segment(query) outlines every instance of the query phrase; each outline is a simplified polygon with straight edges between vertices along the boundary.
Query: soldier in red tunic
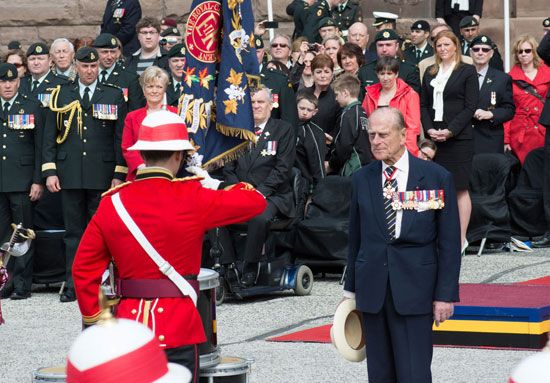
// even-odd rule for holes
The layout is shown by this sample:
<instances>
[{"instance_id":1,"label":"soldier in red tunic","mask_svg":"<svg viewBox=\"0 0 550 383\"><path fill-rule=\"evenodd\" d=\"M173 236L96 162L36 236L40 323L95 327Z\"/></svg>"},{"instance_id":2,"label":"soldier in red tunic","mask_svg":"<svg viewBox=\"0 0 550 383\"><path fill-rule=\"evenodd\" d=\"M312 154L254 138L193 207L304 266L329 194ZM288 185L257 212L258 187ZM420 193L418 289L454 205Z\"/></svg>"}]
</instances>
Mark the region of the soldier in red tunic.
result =
<instances>
[{"instance_id":1,"label":"soldier in red tunic","mask_svg":"<svg viewBox=\"0 0 550 383\"><path fill-rule=\"evenodd\" d=\"M103 273L112 259L116 267L121 300L116 309L116 317L137 320L152 329L171 362L180 363L191 370L196 378L198 371L197 345L205 341L201 320L193 300L197 287L196 279L200 269L202 241L205 231L215 227L246 221L263 212L266 206L265 198L248 184L240 183L227 190L210 190L201 185L202 177L175 179L174 176L186 159L187 151L192 150L183 120L177 115L167 111L159 111L149 115L143 120L137 143L129 150L139 150L146 164L137 174L135 181L123 184L106 192L80 243L73 267L73 274L77 299L85 325L95 324L100 313L97 296ZM156 252L166 264L159 260L149 254Z\"/></svg>"}]
</instances>

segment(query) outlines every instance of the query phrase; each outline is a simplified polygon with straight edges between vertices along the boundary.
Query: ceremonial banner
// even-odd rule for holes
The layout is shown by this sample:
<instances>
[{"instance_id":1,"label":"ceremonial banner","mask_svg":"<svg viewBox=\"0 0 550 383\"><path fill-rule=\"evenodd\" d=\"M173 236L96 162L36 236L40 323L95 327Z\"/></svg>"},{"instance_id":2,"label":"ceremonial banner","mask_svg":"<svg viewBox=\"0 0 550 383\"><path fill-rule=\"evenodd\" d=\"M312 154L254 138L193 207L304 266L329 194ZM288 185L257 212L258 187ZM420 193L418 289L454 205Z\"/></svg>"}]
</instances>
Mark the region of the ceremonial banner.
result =
<instances>
[{"instance_id":1,"label":"ceremonial banner","mask_svg":"<svg viewBox=\"0 0 550 383\"><path fill-rule=\"evenodd\" d=\"M259 68L255 52L253 33L254 23L251 0L236 0L208 1L194 0L187 27L187 61L184 76L184 91L180 101L180 113L185 118L190 134L196 145L200 146L199 152L203 157L203 167L216 168L237 157L239 153L247 149L249 142L255 142L254 126L250 96L250 84L259 82L258 72ZM215 109L214 104L214 80L216 84ZM218 61L218 74L216 74L216 61ZM217 43L221 40L221 50Z\"/></svg>"}]
</instances>

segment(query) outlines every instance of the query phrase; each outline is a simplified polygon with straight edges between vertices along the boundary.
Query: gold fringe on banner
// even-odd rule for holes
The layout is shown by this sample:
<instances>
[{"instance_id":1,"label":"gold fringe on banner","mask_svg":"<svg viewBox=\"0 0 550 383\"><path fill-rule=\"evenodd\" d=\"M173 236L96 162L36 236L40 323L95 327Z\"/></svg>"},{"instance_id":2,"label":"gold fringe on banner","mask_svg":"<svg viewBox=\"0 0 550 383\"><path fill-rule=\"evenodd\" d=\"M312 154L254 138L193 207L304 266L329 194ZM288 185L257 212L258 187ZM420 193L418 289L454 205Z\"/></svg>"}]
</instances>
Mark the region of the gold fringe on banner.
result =
<instances>
[{"instance_id":1,"label":"gold fringe on banner","mask_svg":"<svg viewBox=\"0 0 550 383\"><path fill-rule=\"evenodd\" d=\"M239 157L248 150L249 142L246 141L211 159L201 166L206 170L211 171L217 169L223 166L227 163L233 161Z\"/></svg>"},{"instance_id":2,"label":"gold fringe on banner","mask_svg":"<svg viewBox=\"0 0 550 383\"><path fill-rule=\"evenodd\" d=\"M255 133L243 128L232 127L217 123L216 124L216 130L226 136L233 137L237 137L251 142L256 143L257 137Z\"/></svg>"}]
</instances>

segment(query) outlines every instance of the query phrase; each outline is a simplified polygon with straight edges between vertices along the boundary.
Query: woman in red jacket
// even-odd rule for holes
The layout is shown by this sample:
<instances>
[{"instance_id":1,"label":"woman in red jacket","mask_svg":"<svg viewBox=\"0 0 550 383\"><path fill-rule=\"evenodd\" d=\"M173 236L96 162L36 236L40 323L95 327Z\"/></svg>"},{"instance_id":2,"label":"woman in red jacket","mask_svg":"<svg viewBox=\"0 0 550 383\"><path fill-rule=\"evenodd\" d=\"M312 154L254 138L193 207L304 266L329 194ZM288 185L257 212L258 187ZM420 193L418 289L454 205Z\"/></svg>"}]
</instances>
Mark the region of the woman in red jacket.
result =
<instances>
[{"instance_id":1,"label":"woman in red jacket","mask_svg":"<svg viewBox=\"0 0 550 383\"><path fill-rule=\"evenodd\" d=\"M544 126L538 123L539 118L543 108L545 98L550 86L550 68L546 66L536 52L538 45L537 41L532 36L524 35L519 38L513 46L513 55L515 63L509 73L513 81L513 95L516 111L514 118L504 124L504 136L505 150L512 150L518 157L523 165L525 157L531 150L544 146L544 139L546 130Z\"/></svg>"},{"instance_id":2,"label":"woman in red jacket","mask_svg":"<svg viewBox=\"0 0 550 383\"><path fill-rule=\"evenodd\" d=\"M381 57L378 61L376 67L376 72L380 82L366 87L366 94L362 105L367 115L369 115L376 109L380 107L391 107L399 109L404 117L406 128L406 147L413 155L418 156L418 151L417 140L420 133L420 104L419 95L408 85L402 80L398 78L399 66L399 60L389 57Z\"/></svg>"},{"instance_id":3,"label":"woman in red jacket","mask_svg":"<svg viewBox=\"0 0 550 383\"><path fill-rule=\"evenodd\" d=\"M135 144L138 138L139 129L144 118L149 114L156 111L165 109L169 111L177 114L177 108L166 104L166 98L165 94L169 81L168 74L162 69L156 66L150 66L141 75L139 80L146 100L146 106L128 113L125 120L122 137L122 152L128 167L127 181L135 180L137 170L145 165L143 159L138 151L129 151L128 148Z\"/></svg>"}]
</instances>

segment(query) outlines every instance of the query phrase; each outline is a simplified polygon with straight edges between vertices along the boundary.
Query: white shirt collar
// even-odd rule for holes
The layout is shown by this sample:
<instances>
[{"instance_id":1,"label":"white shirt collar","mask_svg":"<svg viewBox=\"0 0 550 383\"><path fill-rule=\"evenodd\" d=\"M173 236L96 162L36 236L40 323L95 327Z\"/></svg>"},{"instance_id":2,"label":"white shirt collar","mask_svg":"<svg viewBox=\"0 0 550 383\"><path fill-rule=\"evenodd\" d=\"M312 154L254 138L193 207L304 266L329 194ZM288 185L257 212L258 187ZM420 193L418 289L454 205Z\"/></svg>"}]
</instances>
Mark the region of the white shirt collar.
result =
<instances>
[{"instance_id":1,"label":"white shirt collar","mask_svg":"<svg viewBox=\"0 0 550 383\"><path fill-rule=\"evenodd\" d=\"M408 151L405 149L403 154L402 155L399 159L393 166L397 168L398 173L408 174L409 168L409 160ZM382 161L382 172L384 172L389 165Z\"/></svg>"},{"instance_id":2,"label":"white shirt collar","mask_svg":"<svg viewBox=\"0 0 550 383\"><path fill-rule=\"evenodd\" d=\"M114 70L116 63L109 68L99 68L99 77L101 77L101 73L104 69L107 73L107 78L109 77Z\"/></svg>"},{"instance_id":3,"label":"white shirt collar","mask_svg":"<svg viewBox=\"0 0 550 383\"><path fill-rule=\"evenodd\" d=\"M429 41L425 40L423 45L420 47L416 47L416 50L420 50L421 52L425 52L424 51L426 48L428 44L428 42Z\"/></svg>"},{"instance_id":4,"label":"white shirt collar","mask_svg":"<svg viewBox=\"0 0 550 383\"><path fill-rule=\"evenodd\" d=\"M254 125L259 128L260 128L260 130L263 134L263 130L264 130L266 125L269 120L269 117L268 119L258 125Z\"/></svg>"},{"instance_id":5,"label":"white shirt collar","mask_svg":"<svg viewBox=\"0 0 550 383\"><path fill-rule=\"evenodd\" d=\"M89 97L90 95L90 101L95 91L95 89L97 85L98 80L96 79L93 83L89 85L85 85L80 82L80 80L78 81L79 89L79 93L81 97L83 97L85 88L88 87L90 90Z\"/></svg>"},{"instance_id":6,"label":"white shirt collar","mask_svg":"<svg viewBox=\"0 0 550 383\"><path fill-rule=\"evenodd\" d=\"M39 84L38 85L42 84L42 83L49 74L51 71L52 70L48 70L44 75L37 79L35 79L32 75L31 78L31 83L35 81L38 81Z\"/></svg>"},{"instance_id":7,"label":"white shirt collar","mask_svg":"<svg viewBox=\"0 0 550 383\"><path fill-rule=\"evenodd\" d=\"M3 108L5 103L8 102L10 108L12 107L14 102L17 98L18 97L18 93L16 93L13 98L12 97L9 101L4 99L5 98L0 98L1 104L0 108L4 109Z\"/></svg>"},{"instance_id":8,"label":"white shirt collar","mask_svg":"<svg viewBox=\"0 0 550 383\"><path fill-rule=\"evenodd\" d=\"M478 71L478 75L479 74L483 77L485 77L488 71L489 67L488 63L487 65L486 63L485 67Z\"/></svg>"}]
</instances>

